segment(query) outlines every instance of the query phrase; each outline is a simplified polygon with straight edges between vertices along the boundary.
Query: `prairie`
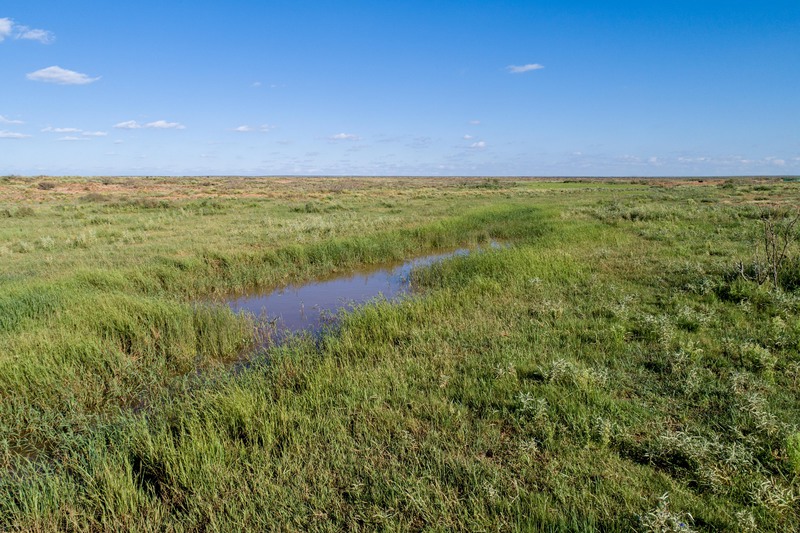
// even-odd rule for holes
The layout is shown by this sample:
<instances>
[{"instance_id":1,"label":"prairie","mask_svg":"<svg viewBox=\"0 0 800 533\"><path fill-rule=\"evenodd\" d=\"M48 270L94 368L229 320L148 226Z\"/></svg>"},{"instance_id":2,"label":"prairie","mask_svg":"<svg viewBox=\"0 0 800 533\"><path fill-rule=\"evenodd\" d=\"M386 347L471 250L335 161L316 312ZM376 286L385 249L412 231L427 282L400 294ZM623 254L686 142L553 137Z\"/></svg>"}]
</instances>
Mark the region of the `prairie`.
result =
<instances>
[{"instance_id":1,"label":"prairie","mask_svg":"<svg viewBox=\"0 0 800 533\"><path fill-rule=\"evenodd\" d=\"M800 531L800 254L792 221L800 201L800 182L753 178L656 180L480 178L29 178L6 176L0 184L0 530L311 530ZM416 293L398 302L379 299L339 315L320 335L296 335L280 345L260 349L254 339L255 317L236 314L214 299L312 280L353 269L495 240L509 244L413 270ZM773 221L775 243L788 245L773 282L764 248L766 221Z\"/></svg>"}]
</instances>

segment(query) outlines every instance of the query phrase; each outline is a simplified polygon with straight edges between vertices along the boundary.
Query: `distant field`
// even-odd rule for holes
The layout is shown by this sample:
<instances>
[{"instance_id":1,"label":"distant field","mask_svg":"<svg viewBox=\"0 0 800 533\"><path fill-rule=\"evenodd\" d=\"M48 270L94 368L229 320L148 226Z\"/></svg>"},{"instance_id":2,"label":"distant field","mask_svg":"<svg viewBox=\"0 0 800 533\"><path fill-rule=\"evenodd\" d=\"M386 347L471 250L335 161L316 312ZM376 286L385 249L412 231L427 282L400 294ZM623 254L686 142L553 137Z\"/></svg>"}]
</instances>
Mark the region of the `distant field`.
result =
<instances>
[{"instance_id":1,"label":"distant field","mask_svg":"<svg viewBox=\"0 0 800 533\"><path fill-rule=\"evenodd\" d=\"M800 258L799 181L751 178L659 180L603 179L439 178L25 178L0 176L0 531L210 530L297 530L800 531ZM224 295L267 289L375 264L494 240L510 245L454 259L413 272L421 292L397 304L379 300L340 317L321 338L299 335L278 348L257 350L253 338L254 319L207 302ZM764 242L784 250L777 265L765 254Z\"/></svg>"}]
</instances>

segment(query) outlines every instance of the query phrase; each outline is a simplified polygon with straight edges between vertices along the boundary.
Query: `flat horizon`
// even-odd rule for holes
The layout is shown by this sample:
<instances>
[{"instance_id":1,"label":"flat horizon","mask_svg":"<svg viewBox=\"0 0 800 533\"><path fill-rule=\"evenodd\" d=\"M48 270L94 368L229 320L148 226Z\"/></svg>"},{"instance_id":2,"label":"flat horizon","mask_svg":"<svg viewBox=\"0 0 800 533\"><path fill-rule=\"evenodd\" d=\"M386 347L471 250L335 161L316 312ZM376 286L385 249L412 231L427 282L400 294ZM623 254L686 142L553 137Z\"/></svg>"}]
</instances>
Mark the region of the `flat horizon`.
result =
<instances>
[{"instance_id":1,"label":"flat horizon","mask_svg":"<svg viewBox=\"0 0 800 533\"><path fill-rule=\"evenodd\" d=\"M800 175L800 101L795 94L800 78L796 50L800 49L800 2L674 2L594 1L553 5L514 1L498 4L440 2L321 4L317 2L193 2L190 8L147 0L134 4L7 0L0 11L0 174L45 175L103 175L618 176Z\"/></svg>"}]
</instances>

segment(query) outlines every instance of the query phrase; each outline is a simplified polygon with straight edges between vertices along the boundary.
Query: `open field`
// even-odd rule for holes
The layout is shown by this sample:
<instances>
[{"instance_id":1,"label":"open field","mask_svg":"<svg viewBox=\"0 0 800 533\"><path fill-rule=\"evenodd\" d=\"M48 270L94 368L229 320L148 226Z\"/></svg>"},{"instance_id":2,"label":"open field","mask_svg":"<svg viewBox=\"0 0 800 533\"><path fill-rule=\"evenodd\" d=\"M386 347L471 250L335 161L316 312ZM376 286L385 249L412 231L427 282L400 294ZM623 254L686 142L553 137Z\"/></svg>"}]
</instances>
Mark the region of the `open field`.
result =
<instances>
[{"instance_id":1,"label":"open field","mask_svg":"<svg viewBox=\"0 0 800 533\"><path fill-rule=\"evenodd\" d=\"M775 179L619 180L402 178L0 178L0 530L405 530L800 531L800 251L795 241L780 266L778 287L744 278L757 276L765 213L782 229L800 204L800 183ZM208 303L216 297L284 285L363 266L493 240L511 245L449 260L413 273L422 292L397 304L379 300L347 315L319 339L300 336L267 352L253 351L252 319ZM231 365L245 354L249 365Z\"/></svg>"}]
</instances>

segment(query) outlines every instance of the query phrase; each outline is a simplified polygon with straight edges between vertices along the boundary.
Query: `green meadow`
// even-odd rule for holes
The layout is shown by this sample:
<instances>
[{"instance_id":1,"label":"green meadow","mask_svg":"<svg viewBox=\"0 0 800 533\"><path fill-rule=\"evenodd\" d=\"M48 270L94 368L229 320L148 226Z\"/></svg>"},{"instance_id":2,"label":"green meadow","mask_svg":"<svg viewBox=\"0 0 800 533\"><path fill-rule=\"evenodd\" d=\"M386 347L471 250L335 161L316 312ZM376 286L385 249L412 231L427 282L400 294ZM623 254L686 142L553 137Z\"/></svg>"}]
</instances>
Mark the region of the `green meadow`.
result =
<instances>
[{"instance_id":1,"label":"green meadow","mask_svg":"<svg viewBox=\"0 0 800 533\"><path fill-rule=\"evenodd\" d=\"M228 531L251 530L334 531L800 531L800 222L800 181L748 178L684 180L451 178L32 178L0 177L0 531ZM226 298L458 247L485 244L493 240L507 245L414 270L415 295L394 303L379 299L340 316L320 337L299 334L279 346L260 349L254 341L255 317L235 315L221 302Z\"/></svg>"}]
</instances>

